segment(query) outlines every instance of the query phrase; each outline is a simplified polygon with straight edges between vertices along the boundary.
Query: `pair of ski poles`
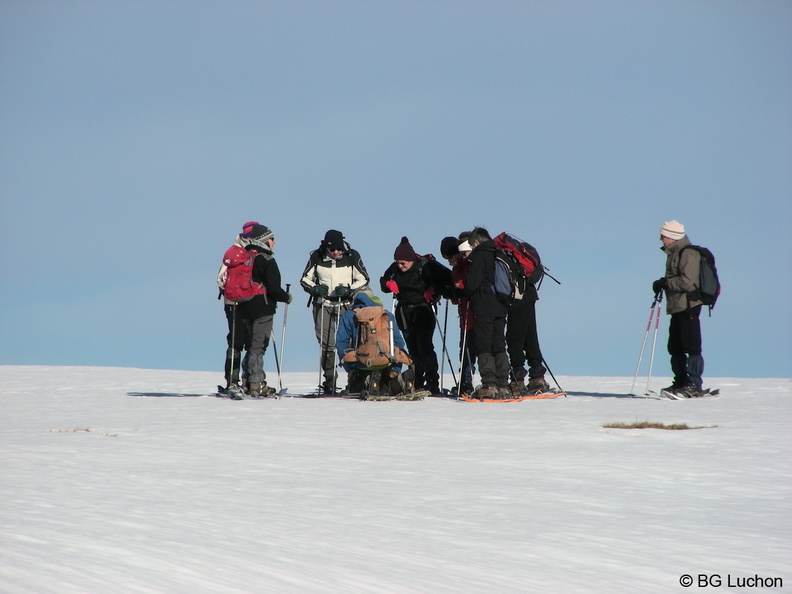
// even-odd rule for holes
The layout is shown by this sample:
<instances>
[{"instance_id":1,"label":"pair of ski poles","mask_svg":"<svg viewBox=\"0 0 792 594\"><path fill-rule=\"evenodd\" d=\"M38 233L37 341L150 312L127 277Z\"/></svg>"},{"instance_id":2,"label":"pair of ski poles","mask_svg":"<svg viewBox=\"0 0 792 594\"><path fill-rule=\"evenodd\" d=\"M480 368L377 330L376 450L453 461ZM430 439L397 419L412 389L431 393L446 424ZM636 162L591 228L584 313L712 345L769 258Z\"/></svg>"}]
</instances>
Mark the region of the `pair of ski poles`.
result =
<instances>
[{"instance_id":1,"label":"pair of ski poles","mask_svg":"<svg viewBox=\"0 0 792 594\"><path fill-rule=\"evenodd\" d=\"M663 291L658 291L652 303L649 317L638 360L631 389L630 390L630 395L635 395L634 390L644 353L649 334L652 326L653 318L655 318L655 322L647 380L645 395L650 393L649 385L651 380L655 350L661 314L661 307L663 296Z\"/></svg>"},{"instance_id":2,"label":"pair of ski poles","mask_svg":"<svg viewBox=\"0 0 792 594\"><path fill-rule=\"evenodd\" d=\"M284 348L281 348L280 355L279 355L274 333L274 330L271 330L270 335L274 353L278 378L279 390L278 394L282 394L284 391L282 383L282 375L281 371L283 363L283 352ZM231 355L230 370L233 375L234 363L236 332L237 310L237 304L234 302L233 306L231 329ZM281 346L283 347L285 342L286 324L287 320L288 302L284 307L284 312L281 342ZM286 284L286 292L290 293L290 284ZM240 376L242 362L240 359Z\"/></svg>"},{"instance_id":3,"label":"pair of ski poles","mask_svg":"<svg viewBox=\"0 0 792 594\"><path fill-rule=\"evenodd\" d=\"M454 384L458 386L457 378L456 377L447 347L446 337L447 331L448 309L448 301L446 298L445 303L445 312L443 328L441 331L438 317L433 304L430 303L429 306L433 313L437 329L440 333L442 342L442 353L445 357L441 356L441 362L439 377L440 375L440 389L442 394L443 388L444 364L446 359L448 360L450 372L451 372Z\"/></svg>"},{"instance_id":4,"label":"pair of ski poles","mask_svg":"<svg viewBox=\"0 0 792 594\"><path fill-rule=\"evenodd\" d=\"M333 394L335 393L337 386L336 360L335 345L335 335L338 328L341 303L330 303L333 310L330 316L326 342L320 338L320 352L319 389L321 393L326 364L328 357L328 353L332 353L333 361L333 377L331 389ZM320 318L319 328L324 329L325 303L321 303ZM328 348L331 343L335 346L331 352ZM309 307L311 303L311 299L309 299Z\"/></svg>"}]
</instances>

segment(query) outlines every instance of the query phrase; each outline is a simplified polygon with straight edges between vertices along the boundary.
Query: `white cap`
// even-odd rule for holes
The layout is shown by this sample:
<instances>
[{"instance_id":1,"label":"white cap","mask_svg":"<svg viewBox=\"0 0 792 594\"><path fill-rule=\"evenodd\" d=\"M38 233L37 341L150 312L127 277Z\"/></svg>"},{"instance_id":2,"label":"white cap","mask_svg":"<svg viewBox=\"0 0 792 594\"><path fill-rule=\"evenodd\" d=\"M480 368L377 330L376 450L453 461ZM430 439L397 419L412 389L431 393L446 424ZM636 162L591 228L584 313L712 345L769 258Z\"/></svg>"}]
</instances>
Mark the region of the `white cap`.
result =
<instances>
[{"instance_id":1,"label":"white cap","mask_svg":"<svg viewBox=\"0 0 792 594\"><path fill-rule=\"evenodd\" d=\"M458 247L459 251L462 252L468 251L472 251L472 249L468 241L463 241L465 242L460 243Z\"/></svg>"},{"instance_id":2,"label":"white cap","mask_svg":"<svg viewBox=\"0 0 792 594\"><path fill-rule=\"evenodd\" d=\"M660 230L661 236L671 239L676 240L682 239L685 235L685 230L684 225L675 220L673 220L664 223Z\"/></svg>"}]
</instances>

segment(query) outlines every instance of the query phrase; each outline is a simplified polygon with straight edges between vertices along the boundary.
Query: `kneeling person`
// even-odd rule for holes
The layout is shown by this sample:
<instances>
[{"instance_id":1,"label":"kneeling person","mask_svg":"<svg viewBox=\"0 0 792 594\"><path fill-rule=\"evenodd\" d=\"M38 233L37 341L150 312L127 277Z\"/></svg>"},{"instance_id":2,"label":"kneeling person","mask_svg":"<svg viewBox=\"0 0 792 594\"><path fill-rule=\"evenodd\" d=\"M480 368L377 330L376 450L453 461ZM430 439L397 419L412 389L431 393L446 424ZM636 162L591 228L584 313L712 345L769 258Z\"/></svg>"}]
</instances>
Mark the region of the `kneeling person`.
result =
<instances>
[{"instance_id":1,"label":"kneeling person","mask_svg":"<svg viewBox=\"0 0 792 594\"><path fill-rule=\"evenodd\" d=\"M387 395L392 396L413 391L414 375L412 360L405 350L405 343L392 313L385 310L379 298L373 296L370 291L362 291L355 296L351 309L342 314L337 331L335 344L339 359L348 375L347 394L365 393L371 395ZM410 368L401 374L402 365L406 365Z\"/></svg>"}]
</instances>

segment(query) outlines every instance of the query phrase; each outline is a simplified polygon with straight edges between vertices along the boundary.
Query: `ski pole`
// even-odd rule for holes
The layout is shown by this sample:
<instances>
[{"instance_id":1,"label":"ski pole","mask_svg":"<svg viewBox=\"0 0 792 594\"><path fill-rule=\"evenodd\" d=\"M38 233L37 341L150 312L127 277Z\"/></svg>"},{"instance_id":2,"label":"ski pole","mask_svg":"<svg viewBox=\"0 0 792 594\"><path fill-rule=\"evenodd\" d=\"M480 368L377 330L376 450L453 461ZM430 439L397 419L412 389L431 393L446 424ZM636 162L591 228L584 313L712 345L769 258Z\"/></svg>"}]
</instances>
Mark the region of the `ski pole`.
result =
<instances>
[{"instance_id":1,"label":"ski pole","mask_svg":"<svg viewBox=\"0 0 792 594\"><path fill-rule=\"evenodd\" d=\"M630 395L633 395L633 393L645 349L646 344L651 327L654 315L655 315L655 309L658 302L658 294L656 294L651 306L650 313L645 333L640 351L639 356L634 375L632 386L630 390Z\"/></svg>"},{"instance_id":2,"label":"ski pole","mask_svg":"<svg viewBox=\"0 0 792 594\"><path fill-rule=\"evenodd\" d=\"M280 360L278 367L279 375L279 393L283 392L283 388L281 379L280 375L280 371L283 367L283 356L285 349L285 339L286 329L287 315L289 303L288 302L284 305L283 322L281 341ZM290 292L290 284L286 283L286 291L288 295Z\"/></svg>"},{"instance_id":3,"label":"ski pole","mask_svg":"<svg viewBox=\"0 0 792 594\"><path fill-rule=\"evenodd\" d=\"M463 327L462 330L462 336L460 357L459 376L459 381L456 385L457 391L457 396L460 396L461 384L464 380L464 367L465 361L467 354L466 349L466 345L468 330Z\"/></svg>"},{"instance_id":4,"label":"ski pole","mask_svg":"<svg viewBox=\"0 0 792 594\"><path fill-rule=\"evenodd\" d=\"M389 342L389 351L388 355L391 360L395 361L396 356L395 349L395 343L393 325L393 321L389 315L387 316L388 320Z\"/></svg>"},{"instance_id":5,"label":"ski pole","mask_svg":"<svg viewBox=\"0 0 792 594\"><path fill-rule=\"evenodd\" d=\"M468 335L471 330L467 328L469 316L470 303L466 300L461 303L459 313L460 320L461 344L459 375L460 373L459 381L457 385L457 395L459 396L461 385L464 381L465 361L471 366L471 386L473 383L473 359L470 352L470 346L468 343Z\"/></svg>"},{"instance_id":6,"label":"ski pole","mask_svg":"<svg viewBox=\"0 0 792 594\"><path fill-rule=\"evenodd\" d=\"M337 384L336 360L335 335L340 315L340 311L341 303L334 303L335 319L335 324L332 314L331 315L330 326L328 334L327 347L329 347L332 340L333 375L332 386L333 395L335 395Z\"/></svg>"},{"instance_id":7,"label":"ski pole","mask_svg":"<svg viewBox=\"0 0 792 594\"><path fill-rule=\"evenodd\" d=\"M279 361L278 350L276 343L274 331L275 330L271 329L270 336L270 340L272 344L278 378L279 388L279 394L282 390L282 386L281 369Z\"/></svg>"},{"instance_id":8,"label":"ski pole","mask_svg":"<svg viewBox=\"0 0 792 594\"><path fill-rule=\"evenodd\" d=\"M448 351L447 352L445 335L439 327L439 322L437 314L432 304L428 304L434 316L436 324L441 335L442 343L442 351L448 360L450 369L454 383L456 384L458 383L453 368Z\"/></svg>"},{"instance_id":9,"label":"ski pole","mask_svg":"<svg viewBox=\"0 0 792 594\"><path fill-rule=\"evenodd\" d=\"M228 387L233 386L234 369L235 347L236 321L237 308L236 310L237 303L232 303L232 317L231 340L230 348L231 350L231 356L229 373L228 380ZM241 375L241 364L240 366L240 377ZM241 384L241 376L239 379Z\"/></svg>"},{"instance_id":10,"label":"ski pole","mask_svg":"<svg viewBox=\"0 0 792 594\"><path fill-rule=\"evenodd\" d=\"M545 367L555 383L559 390L559 391L564 392L564 391L555 377L552 371L543 356L542 361Z\"/></svg>"},{"instance_id":11,"label":"ski pole","mask_svg":"<svg viewBox=\"0 0 792 594\"><path fill-rule=\"evenodd\" d=\"M656 309L657 311L652 347L651 352L649 368L647 380L646 394L649 394L649 386L651 378L657 338L661 313L662 292L658 292L659 296Z\"/></svg>"},{"instance_id":12,"label":"ski pole","mask_svg":"<svg viewBox=\"0 0 792 594\"><path fill-rule=\"evenodd\" d=\"M326 356L323 343L324 321L324 317L325 309L323 300L319 302L320 311L319 320L319 332L320 354L320 365L318 386L319 394L321 394L322 388L322 380L324 369Z\"/></svg>"},{"instance_id":13,"label":"ski pole","mask_svg":"<svg viewBox=\"0 0 792 594\"><path fill-rule=\"evenodd\" d=\"M542 277L546 276L548 277L559 285L561 285L561 282L550 274L548 268L544 267L543 268L544 272Z\"/></svg>"},{"instance_id":14,"label":"ski pole","mask_svg":"<svg viewBox=\"0 0 792 594\"><path fill-rule=\"evenodd\" d=\"M440 378L440 389L441 393L443 392L444 382L443 375L444 377L444 367L445 359L441 357ZM447 333L448 309L448 301L446 298L445 303L445 308L443 330L443 334L446 335ZM449 365L451 369L451 362L449 356Z\"/></svg>"}]
</instances>

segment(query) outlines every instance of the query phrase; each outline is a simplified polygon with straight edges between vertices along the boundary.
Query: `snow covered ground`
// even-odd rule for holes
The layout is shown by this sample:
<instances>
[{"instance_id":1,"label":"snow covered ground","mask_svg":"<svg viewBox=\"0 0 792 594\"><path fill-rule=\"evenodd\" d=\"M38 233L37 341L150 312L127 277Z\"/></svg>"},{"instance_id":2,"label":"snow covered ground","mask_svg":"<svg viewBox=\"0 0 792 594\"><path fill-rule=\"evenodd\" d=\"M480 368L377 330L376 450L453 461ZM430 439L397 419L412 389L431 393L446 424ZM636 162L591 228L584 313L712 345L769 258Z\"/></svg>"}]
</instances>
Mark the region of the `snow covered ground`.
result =
<instances>
[{"instance_id":1,"label":"snow covered ground","mask_svg":"<svg viewBox=\"0 0 792 594\"><path fill-rule=\"evenodd\" d=\"M0 510L0 591L7 593L218 593L437 593L757 591L756 582L792 589L792 380L708 378L706 385L723 389L719 400L659 401L627 397L633 378L558 377L570 397L514 403L466 403L434 398L418 402L364 402L340 399L233 401L206 396L222 377L216 373L117 368L2 366L0 396L2 503ZM679 431L602 428L604 423L646 420L708 427ZM293 392L309 391L318 381L315 373L286 373L284 384ZM657 378L652 387L667 385L667 378Z\"/></svg>"}]
</instances>

